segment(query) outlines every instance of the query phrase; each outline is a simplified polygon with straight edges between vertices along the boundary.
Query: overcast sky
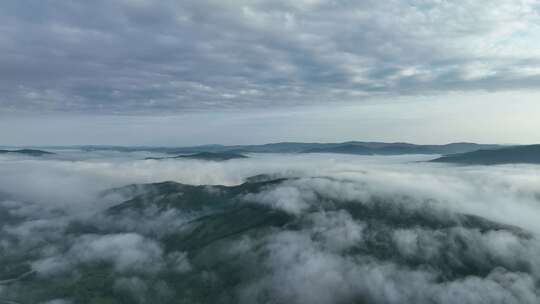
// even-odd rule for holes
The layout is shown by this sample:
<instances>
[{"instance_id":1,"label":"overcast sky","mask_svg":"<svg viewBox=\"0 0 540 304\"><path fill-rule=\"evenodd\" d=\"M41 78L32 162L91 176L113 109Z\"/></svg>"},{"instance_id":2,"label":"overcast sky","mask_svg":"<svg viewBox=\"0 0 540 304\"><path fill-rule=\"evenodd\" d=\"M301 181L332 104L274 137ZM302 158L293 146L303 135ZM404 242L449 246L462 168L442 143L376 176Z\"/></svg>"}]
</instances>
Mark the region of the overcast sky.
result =
<instances>
[{"instance_id":1,"label":"overcast sky","mask_svg":"<svg viewBox=\"0 0 540 304\"><path fill-rule=\"evenodd\" d=\"M540 143L540 3L535 0L401 0L328 0L144 1L7 1L0 2L0 145L87 144L123 144L184 145L211 143L257 143L288 140L309 141L372 140L441 143L455 141L514 143Z\"/></svg>"}]
</instances>

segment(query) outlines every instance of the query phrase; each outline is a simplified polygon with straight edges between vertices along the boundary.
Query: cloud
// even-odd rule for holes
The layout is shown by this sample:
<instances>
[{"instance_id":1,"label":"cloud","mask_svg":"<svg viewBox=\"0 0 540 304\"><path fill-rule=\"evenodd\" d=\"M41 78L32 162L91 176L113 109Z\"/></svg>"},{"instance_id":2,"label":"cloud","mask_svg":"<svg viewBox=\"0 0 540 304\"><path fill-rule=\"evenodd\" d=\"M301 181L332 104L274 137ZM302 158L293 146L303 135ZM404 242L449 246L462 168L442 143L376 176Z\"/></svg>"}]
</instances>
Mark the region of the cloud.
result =
<instances>
[{"instance_id":1,"label":"cloud","mask_svg":"<svg viewBox=\"0 0 540 304\"><path fill-rule=\"evenodd\" d=\"M305 234L296 232L284 232L269 238L266 249L268 258L264 260L265 275L247 284L240 292L241 303L266 303L272 301L280 303L345 303L361 299L374 303L534 303L539 297L535 284L535 277L521 272L510 272L502 268L495 268L484 277L470 276L447 282L440 283L440 274L428 268L414 269L390 262L380 261L369 256L349 256L325 250L319 243ZM470 246L475 247L474 242L466 242Z\"/></svg>"},{"instance_id":2,"label":"cloud","mask_svg":"<svg viewBox=\"0 0 540 304\"><path fill-rule=\"evenodd\" d=\"M175 298L174 290L164 281L159 281L154 284L149 285L146 281L138 277L122 277L115 280L114 285L114 289L121 293L123 295L128 297L133 303L146 303L154 301L173 301Z\"/></svg>"},{"instance_id":3,"label":"cloud","mask_svg":"<svg viewBox=\"0 0 540 304\"><path fill-rule=\"evenodd\" d=\"M255 194L247 194L244 200L257 202L294 214L299 214L310 206L305 200L315 200L314 192L303 192L297 188L284 186L282 187L274 188L270 190Z\"/></svg>"},{"instance_id":4,"label":"cloud","mask_svg":"<svg viewBox=\"0 0 540 304\"><path fill-rule=\"evenodd\" d=\"M76 239L67 252L60 256L55 256L36 261L32 267L40 274L45 275L53 274L65 271L80 263L95 263L104 262L111 263L116 271L137 270L154 271L160 267L162 262L161 258L162 250L159 244L151 240L147 240L143 236L133 233L124 233L126 234L94 235L84 235Z\"/></svg>"},{"instance_id":5,"label":"cloud","mask_svg":"<svg viewBox=\"0 0 540 304\"><path fill-rule=\"evenodd\" d=\"M473 166L468 167L416 162L422 156L374 157L343 155L254 155L248 159L214 162L191 160L142 160L139 154L106 155L60 151L53 159L2 158L2 167L10 173L0 177L0 191L7 196L0 199L0 263L0 299L19 299L37 303L61 298L75 303L82 299L105 299L135 303L169 303L175 299L206 303L348 303L356 301L375 303L537 303L539 299L540 264L537 258L540 247L538 165ZM184 187L161 192L155 188L139 208L115 213L104 213L107 207L144 193L144 186L125 189L116 197L103 200L103 190L133 183L161 182L168 180L194 185L222 184L232 186L241 185L247 177L263 173L290 178L260 187L247 187L225 205L208 204L199 210L163 207L158 200L190 196L195 203L206 204L199 192L188 193ZM205 194L219 193L210 187L200 187Z\"/></svg>"},{"instance_id":6,"label":"cloud","mask_svg":"<svg viewBox=\"0 0 540 304\"><path fill-rule=\"evenodd\" d=\"M260 108L364 99L372 96L475 90L532 89L538 86L540 57L536 43L540 35L537 3L531 0L499 0L486 3L471 1L440 2L436 1L271 1L236 1L228 3L209 1L121 1L113 3L106 1L59 3L23 3L11 1L2 4L2 17L0 75L3 94L0 100L2 112L69 112L140 113L256 107Z\"/></svg>"}]
</instances>

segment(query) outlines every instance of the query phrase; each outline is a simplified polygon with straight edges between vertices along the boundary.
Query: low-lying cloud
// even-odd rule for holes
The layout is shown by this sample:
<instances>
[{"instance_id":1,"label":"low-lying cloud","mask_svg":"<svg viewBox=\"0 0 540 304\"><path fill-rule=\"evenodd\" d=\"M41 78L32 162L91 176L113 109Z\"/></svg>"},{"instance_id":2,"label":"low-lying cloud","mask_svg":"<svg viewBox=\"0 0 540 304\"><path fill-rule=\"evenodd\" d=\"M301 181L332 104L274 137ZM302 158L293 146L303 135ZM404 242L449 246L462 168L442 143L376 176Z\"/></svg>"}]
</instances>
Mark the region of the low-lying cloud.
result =
<instances>
[{"instance_id":1,"label":"low-lying cloud","mask_svg":"<svg viewBox=\"0 0 540 304\"><path fill-rule=\"evenodd\" d=\"M86 153L67 159L61 150L57 156L46 159L0 157L0 220L0 299L49 303L73 303L102 300L114 303L352 303L537 303L540 299L540 264L537 258L540 247L540 191L536 188L540 180L539 166L452 166L419 162L424 156L376 157L337 155L254 155L247 159L213 162L193 160L143 160L141 155L128 153L113 157ZM131 184L154 183L172 181L190 185L225 185L230 187L201 187L179 186L173 183L107 190ZM242 185L247 178L259 174L261 182ZM123 208L107 209L121 203Z\"/></svg>"}]
</instances>

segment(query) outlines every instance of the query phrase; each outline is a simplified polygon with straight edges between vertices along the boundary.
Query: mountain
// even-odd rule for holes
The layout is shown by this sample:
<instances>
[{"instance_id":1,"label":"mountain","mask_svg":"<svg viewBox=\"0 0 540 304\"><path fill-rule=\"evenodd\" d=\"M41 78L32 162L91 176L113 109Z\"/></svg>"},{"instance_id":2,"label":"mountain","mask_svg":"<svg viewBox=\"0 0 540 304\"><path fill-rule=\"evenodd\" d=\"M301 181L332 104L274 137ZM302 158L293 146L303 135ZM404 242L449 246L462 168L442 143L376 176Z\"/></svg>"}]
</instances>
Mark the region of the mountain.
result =
<instances>
[{"instance_id":1,"label":"mountain","mask_svg":"<svg viewBox=\"0 0 540 304\"><path fill-rule=\"evenodd\" d=\"M249 158L246 156L238 153L228 152L202 152L186 155L180 155L172 157L150 157L145 159L152 159L156 160L165 159L193 159L213 161L222 161L234 159L238 159Z\"/></svg>"},{"instance_id":2,"label":"mountain","mask_svg":"<svg viewBox=\"0 0 540 304\"><path fill-rule=\"evenodd\" d=\"M32 156L37 156L50 155L54 154L54 153L41 150L31 149L20 149L18 150L0 150L0 154L22 154Z\"/></svg>"},{"instance_id":3,"label":"mountain","mask_svg":"<svg viewBox=\"0 0 540 304\"><path fill-rule=\"evenodd\" d=\"M255 295L266 301L243 301L245 287L271 279L274 272L296 268L302 276L326 274L319 266L328 262L332 267L343 266L343 272L357 271L382 265L386 270L389 265L405 269L432 269L441 284L450 284L472 278L483 278L501 268L499 260L482 256L482 264L472 257L468 246L478 239L465 235L463 231L474 231L474 235L502 235L525 244L532 236L518 228L498 223L477 216L458 213L447 216L437 216L424 206L414 208L402 206L399 197L352 198L324 192L298 197L305 206L301 211L293 212L286 208L292 202L280 200L275 194L287 194L295 182L336 182L331 178L276 178L262 174L246 179L245 183L234 186L206 185L191 185L169 182L126 186L105 191L103 195L119 194L128 199L87 219L72 219L63 232L65 236L35 241L28 247L16 247L0 255L0 288L5 286L0 303L45 303L53 299L68 299L74 303L101 303L120 304L143 303L297 303L286 299L271 300L265 290ZM530 271L526 262L503 264L513 273ZM395 237L411 235L412 249L420 251L403 250L403 243ZM365 303L363 294L351 298L351 303ZM425 254L422 246L426 246L439 254ZM0 215L4 207L6 216L15 216L0 203ZM427 241L416 235L418 230L427 234ZM335 276L332 272L329 278L333 283ZM283 287L279 280L276 286Z\"/></svg>"},{"instance_id":4,"label":"mountain","mask_svg":"<svg viewBox=\"0 0 540 304\"><path fill-rule=\"evenodd\" d=\"M317 143L285 142L273 143L258 145L207 145L187 147L126 147L104 146L79 146L80 149L87 151L93 151L106 150L126 152L145 151L172 154L196 154L205 152L214 153L235 153L239 154L244 153L334 153L368 155L390 155L413 154L445 154L464 153L482 149L494 149L504 147L500 145L488 144L464 143L453 143L441 145L419 145L407 143L362 142L358 141L349 141L340 143Z\"/></svg>"},{"instance_id":5,"label":"mountain","mask_svg":"<svg viewBox=\"0 0 540 304\"><path fill-rule=\"evenodd\" d=\"M184 212L191 212L214 209L218 211L227 206L231 206L238 202L236 198L240 195L259 191L264 188L269 186L278 184L286 180L285 178L271 179L257 181L253 181L250 177L246 182L237 186L207 185L190 185L173 182L166 182L137 185L133 185L107 190L104 195L115 193L120 193L126 196L133 196L133 198L108 209L108 214L117 214L127 211L140 211L146 208L155 207L159 210L166 210L172 208L181 210Z\"/></svg>"},{"instance_id":6,"label":"mountain","mask_svg":"<svg viewBox=\"0 0 540 304\"><path fill-rule=\"evenodd\" d=\"M270 232L274 229L297 229L306 222L278 208L274 208L257 201L261 199L256 194L283 186L283 184L297 180L297 178L282 178L272 179L268 174L248 178L245 183L235 186L209 185L189 185L173 182L166 182L138 185L132 185L111 190L109 192L117 191L124 194L134 191L131 199L107 209L105 213L115 221L121 222L124 217L143 218L149 214L166 213L175 210L189 217L181 229L171 231L161 239L167 251L182 251L194 258L199 255L211 254L213 246L229 239L238 239ZM330 212L344 210L358 220L373 223L372 232L378 235L378 225L384 224L394 228L413 227L418 225L440 229L457 226L473 227L482 230L503 229L519 233L523 233L514 227L498 224L476 216L461 214L454 218L442 218L434 220L429 214L419 213L405 213L395 209L393 202L382 200L373 205L356 202L338 202L333 199L321 200L321 204L313 207L313 212L323 210ZM380 250L376 235L372 235L373 240L368 241L367 246L374 246L368 251L381 258L387 258L386 250ZM94 227L94 233L99 233L99 228Z\"/></svg>"},{"instance_id":7,"label":"mountain","mask_svg":"<svg viewBox=\"0 0 540 304\"><path fill-rule=\"evenodd\" d=\"M247 158L247 156L241 154L230 152L199 152L201 153L197 153L188 155L181 155L174 157L177 158L198 159L201 160L209 160L220 161L234 159L238 159Z\"/></svg>"},{"instance_id":8,"label":"mountain","mask_svg":"<svg viewBox=\"0 0 540 304\"><path fill-rule=\"evenodd\" d=\"M517 164L521 163L526 164L540 164L540 144L535 145L517 146L491 150L479 150L471 152L448 155L432 160L432 162L439 162L452 163L476 165L512 164Z\"/></svg>"},{"instance_id":9,"label":"mountain","mask_svg":"<svg viewBox=\"0 0 540 304\"><path fill-rule=\"evenodd\" d=\"M471 143L454 143L443 145L418 145L406 143L387 143L355 142L347 142L349 143L338 144L328 147L315 147L301 152L306 153L338 153L347 154L370 155L391 155L414 154L448 154L469 152L481 149L491 149L501 147L497 145L487 145Z\"/></svg>"},{"instance_id":10,"label":"mountain","mask_svg":"<svg viewBox=\"0 0 540 304\"><path fill-rule=\"evenodd\" d=\"M407 143L360 142L356 141L339 143L305 143L293 142L273 143L261 145L215 146L207 146L180 148L176 151L180 152L185 149L189 151L197 150L206 151L205 149L210 149L215 152L218 151L226 152L231 151L239 151L253 153L336 153L366 155L390 155L413 154L444 154L463 153L483 149L487 149L500 148L500 145L469 143L454 143L442 145L419 145Z\"/></svg>"},{"instance_id":11,"label":"mountain","mask_svg":"<svg viewBox=\"0 0 540 304\"><path fill-rule=\"evenodd\" d=\"M371 155L375 154L374 149L362 145L350 144L342 144L344 145L339 145L331 147L322 147L312 148L302 151L302 153L333 153L350 154L367 155Z\"/></svg>"}]
</instances>

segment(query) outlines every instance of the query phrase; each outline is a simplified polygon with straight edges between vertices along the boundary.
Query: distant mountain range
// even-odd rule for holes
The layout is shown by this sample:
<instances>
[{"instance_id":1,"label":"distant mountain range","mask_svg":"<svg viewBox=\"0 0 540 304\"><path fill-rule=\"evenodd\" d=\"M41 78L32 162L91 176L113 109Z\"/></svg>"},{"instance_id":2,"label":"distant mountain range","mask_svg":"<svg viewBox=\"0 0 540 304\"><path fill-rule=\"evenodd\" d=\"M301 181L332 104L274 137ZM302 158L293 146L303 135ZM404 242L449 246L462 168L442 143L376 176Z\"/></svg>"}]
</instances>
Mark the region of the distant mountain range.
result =
<instances>
[{"instance_id":1,"label":"distant mountain range","mask_svg":"<svg viewBox=\"0 0 540 304\"><path fill-rule=\"evenodd\" d=\"M431 162L457 163L459 164L480 165L509 164L515 163L532 164L540 164L540 144L535 145L516 146L490 150L480 150L464 153L460 153L451 155L447 155L433 160Z\"/></svg>"},{"instance_id":2,"label":"distant mountain range","mask_svg":"<svg viewBox=\"0 0 540 304\"><path fill-rule=\"evenodd\" d=\"M406 143L394 143L350 141L341 143L314 143L286 142L257 145L207 145L188 147L153 147L95 146L47 147L52 149L71 148L78 148L84 151L108 151L131 152L143 151L170 154L170 157L149 157L145 159L195 159L213 161L222 161L236 159L247 158L246 153L331 153L361 155L393 155L422 154L445 155L430 161L435 162L480 165L506 164L517 163L540 164L540 144L534 145L507 146L503 145L468 143L464 142L441 145L421 145ZM35 149L11 149L9 150L0 150L0 154L17 154L33 156L42 156L55 154L47 151Z\"/></svg>"},{"instance_id":3,"label":"distant mountain range","mask_svg":"<svg viewBox=\"0 0 540 304\"><path fill-rule=\"evenodd\" d=\"M220 153L330 153L354 154L359 155L390 155L413 154L447 154L464 153L484 149L495 149L505 147L500 145L488 144L464 143L453 143L442 145L419 145L407 143L360 142L358 141L352 141L340 143L310 143L290 142L274 143L258 145L234 145L230 146L220 145L208 145L188 147L129 147L107 146L79 146L79 148L88 151L111 150L125 152L145 151L166 153L171 154L201 153L205 152Z\"/></svg>"},{"instance_id":4,"label":"distant mountain range","mask_svg":"<svg viewBox=\"0 0 540 304\"><path fill-rule=\"evenodd\" d=\"M172 157L152 157L144 158L147 160L154 159L152 160L171 159L196 159L200 160L219 161L223 161L227 160L236 159L249 158L246 156L238 153L228 152L202 152L198 153L184 155L180 155Z\"/></svg>"},{"instance_id":5,"label":"distant mountain range","mask_svg":"<svg viewBox=\"0 0 540 304\"><path fill-rule=\"evenodd\" d=\"M419 145L404 143L359 143L353 142L351 143L338 144L330 147L318 147L303 151L305 153L339 153L348 154L371 155L390 155L413 154L446 154L461 153L478 150L479 149L494 149L502 147L498 145L487 145L471 143L454 143L443 145Z\"/></svg>"},{"instance_id":6,"label":"distant mountain range","mask_svg":"<svg viewBox=\"0 0 540 304\"><path fill-rule=\"evenodd\" d=\"M39 156L55 154L50 152L40 150L32 149L20 149L18 150L0 150L0 154L20 154L32 156Z\"/></svg>"}]
</instances>

